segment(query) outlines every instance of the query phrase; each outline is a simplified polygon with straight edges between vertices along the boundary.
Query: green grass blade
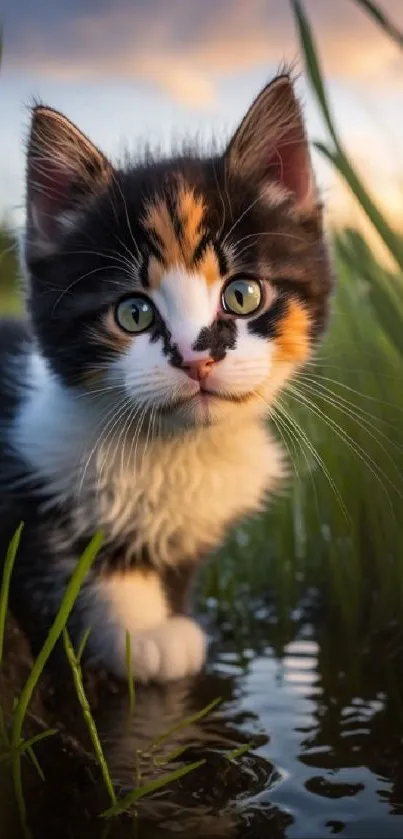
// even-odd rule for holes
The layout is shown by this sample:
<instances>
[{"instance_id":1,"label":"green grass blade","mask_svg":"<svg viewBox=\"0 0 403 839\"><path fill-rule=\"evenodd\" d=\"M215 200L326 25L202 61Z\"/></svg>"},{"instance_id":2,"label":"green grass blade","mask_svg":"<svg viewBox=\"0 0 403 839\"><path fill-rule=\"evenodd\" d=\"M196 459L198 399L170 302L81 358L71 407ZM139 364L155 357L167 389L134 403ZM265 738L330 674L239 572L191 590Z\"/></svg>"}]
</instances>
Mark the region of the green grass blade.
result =
<instances>
[{"instance_id":1,"label":"green grass blade","mask_svg":"<svg viewBox=\"0 0 403 839\"><path fill-rule=\"evenodd\" d=\"M173 727L168 730L162 735L155 739L150 746L152 749L156 749L165 742L173 735L208 715L216 706L222 702L222 698L220 697L211 702L206 707L185 719Z\"/></svg>"},{"instance_id":2,"label":"green grass blade","mask_svg":"<svg viewBox=\"0 0 403 839\"><path fill-rule=\"evenodd\" d=\"M254 746L250 743L244 744L236 749L230 752L225 754L226 759L232 761L237 759L248 753Z\"/></svg>"},{"instance_id":3,"label":"green grass blade","mask_svg":"<svg viewBox=\"0 0 403 839\"><path fill-rule=\"evenodd\" d=\"M160 789L194 771L201 766L206 763L205 758L178 769L144 785L130 792L122 798L113 806L101 814L103 817L108 819L114 816L124 813L134 804L146 796L150 795Z\"/></svg>"},{"instance_id":4,"label":"green grass blade","mask_svg":"<svg viewBox=\"0 0 403 839\"><path fill-rule=\"evenodd\" d=\"M403 34L378 5L370 0L352 0L358 5L362 7L384 31L386 35L396 43L400 49L403 49Z\"/></svg>"},{"instance_id":5,"label":"green grass blade","mask_svg":"<svg viewBox=\"0 0 403 839\"><path fill-rule=\"evenodd\" d=\"M320 66L317 52L310 25L306 16L300 0L291 0L291 4L293 8L297 25L300 40L303 46L304 55L307 74L316 95L323 116L330 132L336 144L339 143L338 136L333 121L323 80L323 75Z\"/></svg>"},{"instance_id":6,"label":"green grass blade","mask_svg":"<svg viewBox=\"0 0 403 839\"><path fill-rule=\"evenodd\" d=\"M315 142L314 146L323 156L327 158L342 176L359 202L361 206L395 259L398 265L403 269L403 243L401 238L392 229L379 209L366 188L352 167L344 153L339 150L334 151L324 144L320 142Z\"/></svg>"},{"instance_id":7,"label":"green grass blade","mask_svg":"<svg viewBox=\"0 0 403 839\"><path fill-rule=\"evenodd\" d=\"M96 726L84 688L82 677L81 668L66 628L63 628L63 638L66 654L72 671L73 679L77 695L82 711L102 774L107 791L111 800L112 804L116 804L116 796L111 778L98 733Z\"/></svg>"},{"instance_id":8,"label":"green grass blade","mask_svg":"<svg viewBox=\"0 0 403 839\"><path fill-rule=\"evenodd\" d=\"M330 149L322 143L314 143L315 147L329 160L342 176L399 266L403 269L403 244L401 239L393 230L385 217L378 208L351 164L343 148L333 121L323 80L323 74L319 63L318 54L311 28L304 10L301 0L290 0L294 11L308 78L317 99L322 114L335 145L335 150Z\"/></svg>"},{"instance_id":9,"label":"green grass blade","mask_svg":"<svg viewBox=\"0 0 403 839\"><path fill-rule=\"evenodd\" d=\"M14 564L20 541L21 535L23 528L23 522L21 522L14 535L10 543L5 561L1 588L0 593L0 667L1 667L3 652L5 626L8 603L11 577Z\"/></svg>"},{"instance_id":10,"label":"green grass blade","mask_svg":"<svg viewBox=\"0 0 403 839\"><path fill-rule=\"evenodd\" d=\"M44 782L45 782L45 776L37 758L32 746L30 746L27 751L40 779Z\"/></svg>"},{"instance_id":11,"label":"green grass blade","mask_svg":"<svg viewBox=\"0 0 403 839\"><path fill-rule=\"evenodd\" d=\"M5 747L3 746L9 747L10 743L9 736L3 710L0 704L0 747Z\"/></svg>"},{"instance_id":12,"label":"green grass blade","mask_svg":"<svg viewBox=\"0 0 403 839\"><path fill-rule=\"evenodd\" d=\"M82 657L86 647L91 630L91 626L84 631L84 632L81 638L77 651L76 656L78 663L81 663Z\"/></svg>"},{"instance_id":13,"label":"green grass blade","mask_svg":"<svg viewBox=\"0 0 403 839\"><path fill-rule=\"evenodd\" d=\"M49 729L45 731L33 736L27 740L20 743L16 750L11 751L0 756L0 763L12 759L14 759L16 755L21 756L27 751L32 750L33 745L58 733L57 729Z\"/></svg>"},{"instance_id":14,"label":"green grass blade","mask_svg":"<svg viewBox=\"0 0 403 839\"><path fill-rule=\"evenodd\" d=\"M66 624L84 580L101 547L103 539L102 533L98 532L93 538L83 553L74 571L68 584L58 612L40 652L33 665L31 672L23 689L14 712L11 740L11 745L14 753L20 744L25 716L35 688L46 664ZM21 820L22 828L26 837L30 837L22 786L20 755L16 752L13 762L13 771L14 787Z\"/></svg>"},{"instance_id":15,"label":"green grass blade","mask_svg":"<svg viewBox=\"0 0 403 839\"><path fill-rule=\"evenodd\" d=\"M185 752L188 747L187 745L183 745L174 749L165 755L161 756L162 757L155 756L153 761L155 766L159 766L160 767L179 758Z\"/></svg>"}]
</instances>

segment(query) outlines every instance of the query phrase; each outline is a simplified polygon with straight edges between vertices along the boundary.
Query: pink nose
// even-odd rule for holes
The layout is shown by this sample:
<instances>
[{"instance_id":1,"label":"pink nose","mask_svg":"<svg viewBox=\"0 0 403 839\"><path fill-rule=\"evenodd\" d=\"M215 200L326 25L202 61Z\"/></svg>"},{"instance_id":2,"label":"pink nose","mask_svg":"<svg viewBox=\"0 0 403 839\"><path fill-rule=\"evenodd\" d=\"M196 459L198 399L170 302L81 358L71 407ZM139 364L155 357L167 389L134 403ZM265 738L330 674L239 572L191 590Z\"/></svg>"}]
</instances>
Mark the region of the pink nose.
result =
<instances>
[{"instance_id":1,"label":"pink nose","mask_svg":"<svg viewBox=\"0 0 403 839\"><path fill-rule=\"evenodd\" d=\"M205 358L194 361L188 361L184 360L182 364L182 368L187 375L193 380L198 381L204 380L210 373L215 363L213 359L209 358Z\"/></svg>"}]
</instances>

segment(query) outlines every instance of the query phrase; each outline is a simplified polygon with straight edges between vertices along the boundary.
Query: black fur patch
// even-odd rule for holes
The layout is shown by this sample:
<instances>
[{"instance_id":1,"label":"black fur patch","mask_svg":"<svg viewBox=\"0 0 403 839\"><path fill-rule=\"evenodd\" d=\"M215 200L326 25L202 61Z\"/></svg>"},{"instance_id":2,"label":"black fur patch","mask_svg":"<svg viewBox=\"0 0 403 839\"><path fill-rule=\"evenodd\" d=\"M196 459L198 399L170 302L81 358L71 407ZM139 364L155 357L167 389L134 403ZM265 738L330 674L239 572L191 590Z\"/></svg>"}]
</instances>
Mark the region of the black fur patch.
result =
<instances>
[{"instance_id":1,"label":"black fur patch","mask_svg":"<svg viewBox=\"0 0 403 839\"><path fill-rule=\"evenodd\" d=\"M247 322L248 330L251 334L256 335L264 339L273 339L277 337L279 324L286 313L288 305L288 300L285 294L279 294L274 303L263 313L259 316Z\"/></svg>"},{"instance_id":2,"label":"black fur patch","mask_svg":"<svg viewBox=\"0 0 403 839\"><path fill-rule=\"evenodd\" d=\"M202 237L198 245L195 250L193 257L193 262L197 265L202 258L207 248L211 242L211 235L209 232L205 232Z\"/></svg>"},{"instance_id":3,"label":"black fur patch","mask_svg":"<svg viewBox=\"0 0 403 839\"><path fill-rule=\"evenodd\" d=\"M219 241L213 241L213 245L219 266L219 271L221 276L223 277L227 274L229 267L227 258L224 251L223 247Z\"/></svg>"},{"instance_id":4,"label":"black fur patch","mask_svg":"<svg viewBox=\"0 0 403 839\"><path fill-rule=\"evenodd\" d=\"M228 349L235 349L237 329L235 321L227 319L218 319L209 327L203 328L192 348L195 351L208 351L214 361L221 361L225 356Z\"/></svg>"},{"instance_id":5,"label":"black fur patch","mask_svg":"<svg viewBox=\"0 0 403 839\"><path fill-rule=\"evenodd\" d=\"M161 339L162 341L163 353L169 360L172 365L176 367L181 367L183 359L176 344L172 340L172 336L165 323L161 317L157 317L153 326L150 339L154 343Z\"/></svg>"}]
</instances>

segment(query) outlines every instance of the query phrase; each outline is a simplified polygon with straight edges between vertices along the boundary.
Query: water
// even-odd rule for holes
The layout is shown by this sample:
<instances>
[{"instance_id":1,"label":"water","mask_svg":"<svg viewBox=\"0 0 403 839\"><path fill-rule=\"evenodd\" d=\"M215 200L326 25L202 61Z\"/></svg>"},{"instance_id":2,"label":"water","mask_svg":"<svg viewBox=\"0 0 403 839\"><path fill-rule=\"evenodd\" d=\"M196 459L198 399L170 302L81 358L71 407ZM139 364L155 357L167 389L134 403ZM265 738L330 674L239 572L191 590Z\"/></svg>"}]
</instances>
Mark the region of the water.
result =
<instances>
[{"instance_id":1,"label":"water","mask_svg":"<svg viewBox=\"0 0 403 839\"><path fill-rule=\"evenodd\" d=\"M98 702L97 722L112 775L122 793L132 788L136 773L141 783L204 756L206 764L139 806L138 835L161 839L172 835L290 839L327 839L336 835L350 839L401 839L403 833L403 685L401 677L399 633L389 638L348 636L325 615L315 625L300 619L287 630L285 642L269 612L254 610L255 641L234 637L229 624L216 634L207 673L191 681L161 688L137 689L135 714L129 719L127 693L108 693ZM39 781L30 780L26 802L37 826L46 813L46 825L50 824L56 794L59 836L102 836L102 829L95 813L108 805L101 797L102 784L97 780L95 797L90 784L75 784L76 768L67 777L61 769L58 783L54 756L47 761L43 745L47 777L45 802L38 810ZM186 751L166 765L155 765L150 743L171 730L170 736L156 751L160 759L181 746ZM185 718L198 712L219 695L223 702L205 718L180 726ZM126 820L113 822L111 837L133 836L133 822ZM243 743L251 743L251 749L236 760L226 756ZM81 814L86 811L85 825Z\"/></svg>"}]
</instances>

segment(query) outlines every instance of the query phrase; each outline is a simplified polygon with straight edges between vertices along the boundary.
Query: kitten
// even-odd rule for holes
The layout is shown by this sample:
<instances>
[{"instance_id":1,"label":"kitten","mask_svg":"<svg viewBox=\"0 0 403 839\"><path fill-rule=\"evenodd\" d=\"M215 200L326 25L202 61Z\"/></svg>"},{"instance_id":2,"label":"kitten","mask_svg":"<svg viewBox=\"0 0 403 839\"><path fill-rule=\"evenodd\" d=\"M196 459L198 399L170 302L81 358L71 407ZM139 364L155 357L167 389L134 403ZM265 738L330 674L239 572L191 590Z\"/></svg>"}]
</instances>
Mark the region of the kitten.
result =
<instances>
[{"instance_id":1,"label":"kitten","mask_svg":"<svg viewBox=\"0 0 403 839\"><path fill-rule=\"evenodd\" d=\"M269 493L276 490L284 470L284 454L267 427L267 414L281 388L311 355L326 323L332 281L317 194L301 112L289 76L280 75L259 94L223 153L202 156L196 151L167 159L146 158L118 170L63 114L38 104L33 110L27 158L27 215L23 262L28 285L26 322L3 321L0 330L0 488L1 508L0 547L2 555L20 519L25 523L11 587L11 607L36 646L42 642L81 552L97 529L103 528L105 543L80 593L69 626L75 644L88 627L87 659L124 678L126 631L130 631L134 676L140 682L176 680L201 669L207 648L203 632L188 614L189 592L197 566L241 517L263 508Z\"/></svg>"}]
</instances>

